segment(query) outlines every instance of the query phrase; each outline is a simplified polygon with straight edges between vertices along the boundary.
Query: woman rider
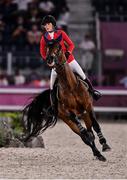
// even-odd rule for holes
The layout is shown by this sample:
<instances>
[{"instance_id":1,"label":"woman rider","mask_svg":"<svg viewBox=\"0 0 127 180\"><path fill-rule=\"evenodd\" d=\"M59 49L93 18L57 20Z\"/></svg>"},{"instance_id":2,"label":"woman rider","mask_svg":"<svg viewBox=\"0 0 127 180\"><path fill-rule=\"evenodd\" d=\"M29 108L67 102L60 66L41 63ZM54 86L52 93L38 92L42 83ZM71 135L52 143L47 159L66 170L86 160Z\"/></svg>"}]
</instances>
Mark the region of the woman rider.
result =
<instances>
[{"instance_id":1,"label":"woman rider","mask_svg":"<svg viewBox=\"0 0 127 180\"><path fill-rule=\"evenodd\" d=\"M59 38L61 35L62 33L62 38L60 42L61 46L62 46L62 50L63 50L67 58L67 61L66 61L69 65L73 72L75 72L81 77L84 82L88 84L88 89L93 98L93 99L97 100L102 96L100 92L94 89L90 81L86 76L82 69L78 63L75 59L72 53L74 48L74 44L73 43L66 33L62 30L57 30L56 27L56 21L54 17L50 15L48 15L44 17L42 21L42 29L43 27L45 31L42 36L40 42L40 53L44 61L45 60L47 59L46 52L46 44L50 42L53 42L53 40ZM51 100L52 108L53 112L56 112L55 107L56 102L54 95L55 97L54 89L54 85L57 75L57 74L54 68L53 67L51 71L50 84ZM67 46L65 44L66 42ZM51 65L49 64L48 64L49 66Z\"/></svg>"}]
</instances>

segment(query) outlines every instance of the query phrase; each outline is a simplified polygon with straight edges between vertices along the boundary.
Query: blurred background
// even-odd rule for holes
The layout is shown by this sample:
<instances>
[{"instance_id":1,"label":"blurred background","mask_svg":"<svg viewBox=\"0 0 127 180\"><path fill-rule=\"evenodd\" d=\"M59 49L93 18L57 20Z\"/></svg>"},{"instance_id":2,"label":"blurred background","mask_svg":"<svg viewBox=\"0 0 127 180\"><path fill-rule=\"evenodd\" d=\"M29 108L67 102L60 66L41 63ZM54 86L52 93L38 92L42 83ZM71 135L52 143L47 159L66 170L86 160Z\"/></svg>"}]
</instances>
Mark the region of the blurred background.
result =
<instances>
[{"instance_id":1,"label":"blurred background","mask_svg":"<svg viewBox=\"0 0 127 180\"><path fill-rule=\"evenodd\" d=\"M112 113L114 117L116 113L121 117L124 113L124 118L126 117L127 109L127 40L127 0L48 0L0 0L0 111L8 111L19 110L28 97L43 90L49 86L49 82L50 70L40 56L39 47L40 39L42 34L40 25L43 17L48 14L55 16L57 23L57 27L66 31L75 44L74 54L76 59L80 64L85 72L91 80L94 86L102 92L103 96L99 102L95 102L95 111L100 112Z\"/></svg>"}]
</instances>

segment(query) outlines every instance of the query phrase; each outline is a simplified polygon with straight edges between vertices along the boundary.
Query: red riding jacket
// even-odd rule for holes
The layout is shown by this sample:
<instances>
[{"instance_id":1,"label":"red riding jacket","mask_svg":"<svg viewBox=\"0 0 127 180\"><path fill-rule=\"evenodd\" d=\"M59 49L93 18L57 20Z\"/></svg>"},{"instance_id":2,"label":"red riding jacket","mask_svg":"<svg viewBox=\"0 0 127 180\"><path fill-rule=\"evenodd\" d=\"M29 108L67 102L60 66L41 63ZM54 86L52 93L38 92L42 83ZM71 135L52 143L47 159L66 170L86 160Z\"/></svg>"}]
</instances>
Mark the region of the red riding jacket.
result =
<instances>
[{"instance_id":1,"label":"red riding jacket","mask_svg":"<svg viewBox=\"0 0 127 180\"><path fill-rule=\"evenodd\" d=\"M64 52L68 52L66 51L70 52L69 58L67 60L68 64L69 63L74 60L74 56L72 54L74 48L74 44L68 36L63 30L56 30L54 33L54 39L55 39L59 38L62 34L62 37L60 41L61 47L62 45L62 49ZM45 59L46 61L46 52L47 54L46 45L46 41L50 41L51 39L50 35L49 35L47 31L44 35L42 35L40 42L40 53L44 61Z\"/></svg>"}]
</instances>

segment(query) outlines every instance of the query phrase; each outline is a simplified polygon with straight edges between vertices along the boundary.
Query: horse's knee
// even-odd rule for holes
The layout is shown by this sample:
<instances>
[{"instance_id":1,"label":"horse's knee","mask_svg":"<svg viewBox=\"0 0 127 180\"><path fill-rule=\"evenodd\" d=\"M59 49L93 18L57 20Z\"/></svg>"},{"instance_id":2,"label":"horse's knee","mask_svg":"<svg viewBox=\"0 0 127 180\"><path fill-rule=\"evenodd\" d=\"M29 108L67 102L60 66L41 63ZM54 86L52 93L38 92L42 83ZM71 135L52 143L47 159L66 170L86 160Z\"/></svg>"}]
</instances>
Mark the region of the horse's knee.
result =
<instances>
[{"instance_id":1,"label":"horse's knee","mask_svg":"<svg viewBox=\"0 0 127 180\"><path fill-rule=\"evenodd\" d=\"M93 137L91 133L87 131L83 131L80 135L80 136L84 143L90 146L92 146L93 141L94 141Z\"/></svg>"}]
</instances>

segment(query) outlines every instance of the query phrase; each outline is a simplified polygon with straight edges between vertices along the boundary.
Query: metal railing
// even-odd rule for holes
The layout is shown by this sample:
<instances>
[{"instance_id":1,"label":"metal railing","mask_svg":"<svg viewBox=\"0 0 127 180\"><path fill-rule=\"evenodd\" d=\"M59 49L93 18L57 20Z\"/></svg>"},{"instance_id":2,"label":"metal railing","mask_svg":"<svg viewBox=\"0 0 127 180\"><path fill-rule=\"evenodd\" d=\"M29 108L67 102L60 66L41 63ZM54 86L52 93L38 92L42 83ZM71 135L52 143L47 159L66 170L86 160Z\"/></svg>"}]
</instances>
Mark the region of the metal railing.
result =
<instances>
[{"instance_id":1,"label":"metal railing","mask_svg":"<svg viewBox=\"0 0 127 180\"><path fill-rule=\"evenodd\" d=\"M33 88L1 88L0 91L0 95L5 96L6 99L6 94L10 96L11 96L11 100L13 99L13 95L15 98L15 96L23 98L23 96L25 96L24 98L26 98L28 95L28 98L41 92L45 90L45 88L41 89L43 88L37 88L39 89ZM96 105L94 108L95 111L98 112L114 112L118 113L122 112L123 113L127 113L127 106L123 107L113 106L115 107L99 106ZM23 109L23 105L22 104L26 103L25 102L20 104L20 103L15 105L14 102L12 106L12 104L7 104L7 103L3 105L2 104L0 101L0 111L21 111ZM102 92L103 97L106 96L119 96L119 98L122 97L127 97L127 90L100 90L101 94ZM27 100L23 100L25 101Z\"/></svg>"},{"instance_id":2,"label":"metal railing","mask_svg":"<svg viewBox=\"0 0 127 180\"><path fill-rule=\"evenodd\" d=\"M40 67L41 64L42 66L42 60L39 52L25 51L18 52L14 51L4 51L2 52L1 50L0 55L0 64L1 68L5 70L9 75L13 74L15 68L23 69L28 68L34 69Z\"/></svg>"}]
</instances>

